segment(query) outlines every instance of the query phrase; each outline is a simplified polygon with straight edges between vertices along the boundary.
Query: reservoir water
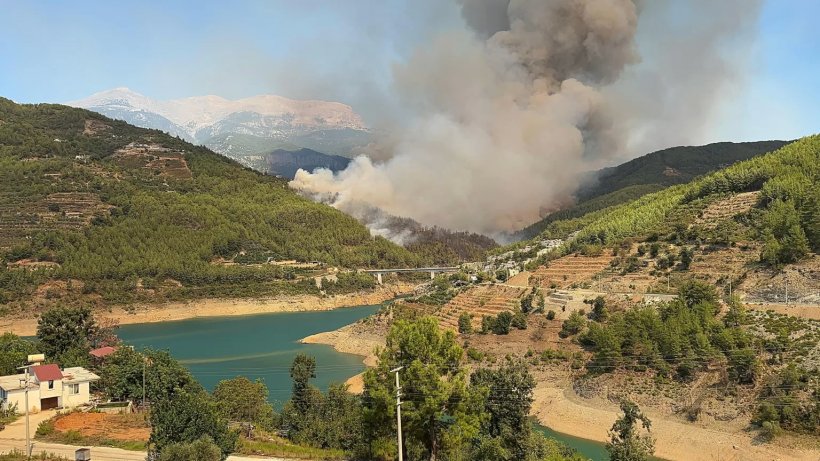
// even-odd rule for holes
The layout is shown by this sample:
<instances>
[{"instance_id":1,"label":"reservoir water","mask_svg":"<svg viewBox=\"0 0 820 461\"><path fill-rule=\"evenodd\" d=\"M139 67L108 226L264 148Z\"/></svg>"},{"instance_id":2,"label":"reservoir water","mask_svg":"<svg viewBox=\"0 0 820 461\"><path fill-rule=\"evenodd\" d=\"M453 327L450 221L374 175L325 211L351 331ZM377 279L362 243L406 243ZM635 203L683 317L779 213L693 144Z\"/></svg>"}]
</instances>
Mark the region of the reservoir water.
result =
<instances>
[{"instance_id":1,"label":"reservoir water","mask_svg":"<svg viewBox=\"0 0 820 461\"><path fill-rule=\"evenodd\" d=\"M291 395L289 368L294 357L301 352L316 358L316 378L314 384L325 391L330 383L340 383L364 370L362 357L337 352L331 346L315 344L300 344L298 340L313 334L337 329L374 313L382 306L355 307L324 311L277 313L246 316L200 318L170 322L123 325L117 333L125 342L138 348L148 347L169 351L174 357L187 366L200 383L211 391L220 380L228 379L241 375L253 379L262 379L269 388L271 401L278 409Z\"/></svg>"},{"instance_id":2,"label":"reservoir water","mask_svg":"<svg viewBox=\"0 0 820 461\"><path fill-rule=\"evenodd\" d=\"M145 347L167 350L190 370L197 380L211 391L219 381L241 375L253 379L262 379L269 388L271 402L279 409L290 396L291 388L289 368L294 357L301 352L315 357L317 366L314 384L325 391L330 383L339 383L364 370L362 357L338 352L330 346L315 344L300 344L298 340L313 334L334 330L375 313L382 306L360 306L326 311L276 313L245 316L200 318L169 322L126 325L120 327L118 334L127 343L139 349ZM575 449L593 461L607 461L608 457L603 444L562 434L541 426L535 426L541 431Z\"/></svg>"}]
</instances>

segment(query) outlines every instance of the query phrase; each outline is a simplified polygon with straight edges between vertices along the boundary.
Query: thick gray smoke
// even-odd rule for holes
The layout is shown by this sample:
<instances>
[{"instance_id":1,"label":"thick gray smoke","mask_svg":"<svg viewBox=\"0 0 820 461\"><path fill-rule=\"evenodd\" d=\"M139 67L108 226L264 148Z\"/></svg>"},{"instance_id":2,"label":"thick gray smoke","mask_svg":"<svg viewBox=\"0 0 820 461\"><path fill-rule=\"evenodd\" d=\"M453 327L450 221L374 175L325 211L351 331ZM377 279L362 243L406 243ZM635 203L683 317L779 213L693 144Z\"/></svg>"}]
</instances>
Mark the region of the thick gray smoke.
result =
<instances>
[{"instance_id":1,"label":"thick gray smoke","mask_svg":"<svg viewBox=\"0 0 820 461\"><path fill-rule=\"evenodd\" d=\"M605 90L617 83L629 66L639 62L636 40L639 10L633 0L461 0L463 17L472 31L456 31L439 37L394 69L395 88L413 116L380 147L371 147L383 161L376 163L369 157L358 156L345 171L334 174L327 170L299 171L290 185L348 212L374 207L391 215L410 217L427 225L492 234L516 230L538 220L544 212L570 202L581 174L623 154L631 138L622 129L641 120L637 105L628 106L629 114L619 113L625 102L605 95Z\"/></svg>"},{"instance_id":2,"label":"thick gray smoke","mask_svg":"<svg viewBox=\"0 0 820 461\"><path fill-rule=\"evenodd\" d=\"M761 5L761 0L689 0L685 2L647 2L642 12L639 33L642 60L639 65L628 68L616 83L603 89L604 96L618 111L617 128L626 138L624 155L633 156L672 146L727 140L714 138L712 127L719 126L723 104L731 104L744 90L747 75L754 73L752 59L755 48L756 27Z\"/></svg>"}]
</instances>

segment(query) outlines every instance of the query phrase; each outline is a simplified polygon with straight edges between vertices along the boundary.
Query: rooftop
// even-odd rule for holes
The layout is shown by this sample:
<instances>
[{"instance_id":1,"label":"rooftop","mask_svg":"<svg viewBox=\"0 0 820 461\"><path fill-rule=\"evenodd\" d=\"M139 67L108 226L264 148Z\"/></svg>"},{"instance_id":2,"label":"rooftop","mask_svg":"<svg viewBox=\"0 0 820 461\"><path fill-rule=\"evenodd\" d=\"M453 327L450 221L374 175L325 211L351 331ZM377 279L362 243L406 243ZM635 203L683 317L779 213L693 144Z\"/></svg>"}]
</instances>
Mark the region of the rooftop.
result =
<instances>
[{"instance_id":1,"label":"rooftop","mask_svg":"<svg viewBox=\"0 0 820 461\"><path fill-rule=\"evenodd\" d=\"M91 355L97 358L102 358L107 356L115 352L117 350L113 347L109 346L105 346L100 348L94 349L89 352Z\"/></svg>"},{"instance_id":2,"label":"rooftop","mask_svg":"<svg viewBox=\"0 0 820 461\"><path fill-rule=\"evenodd\" d=\"M75 383L95 381L99 380L101 378L99 376L84 368L80 367L70 367L63 370L64 379L63 383Z\"/></svg>"},{"instance_id":3,"label":"rooftop","mask_svg":"<svg viewBox=\"0 0 820 461\"><path fill-rule=\"evenodd\" d=\"M47 364L45 365L36 365L31 367L32 374L36 376L37 380L40 382L59 380L63 378L62 372L60 370L59 366L55 364Z\"/></svg>"},{"instance_id":4,"label":"rooftop","mask_svg":"<svg viewBox=\"0 0 820 461\"><path fill-rule=\"evenodd\" d=\"M8 392L8 391L19 390L24 388L22 384L25 380L25 374L19 374L15 375L0 376L0 388ZM31 388L37 388L38 386L30 381L29 386Z\"/></svg>"}]
</instances>

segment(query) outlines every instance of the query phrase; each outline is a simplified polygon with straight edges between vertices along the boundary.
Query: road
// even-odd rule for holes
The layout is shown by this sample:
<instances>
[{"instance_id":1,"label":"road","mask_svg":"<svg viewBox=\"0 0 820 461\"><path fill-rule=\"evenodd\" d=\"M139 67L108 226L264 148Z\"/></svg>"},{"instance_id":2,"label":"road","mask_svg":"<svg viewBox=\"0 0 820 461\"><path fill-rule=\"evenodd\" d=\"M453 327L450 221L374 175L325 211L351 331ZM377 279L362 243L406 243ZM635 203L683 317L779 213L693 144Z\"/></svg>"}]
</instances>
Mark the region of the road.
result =
<instances>
[{"instance_id":1,"label":"road","mask_svg":"<svg viewBox=\"0 0 820 461\"><path fill-rule=\"evenodd\" d=\"M124 450L116 448L102 447L90 447L93 461L144 461L146 458L146 452ZM61 456L74 460L74 456L75 450L82 447L34 441L32 454L37 455L43 452ZM7 439L0 439L0 453L7 453L15 450L24 452L25 448L25 440ZM280 461L290 461L282 458L268 458L235 456L233 455L228 457L228 461L257 461L261 460Z\"/></svg>"}]
</instances>

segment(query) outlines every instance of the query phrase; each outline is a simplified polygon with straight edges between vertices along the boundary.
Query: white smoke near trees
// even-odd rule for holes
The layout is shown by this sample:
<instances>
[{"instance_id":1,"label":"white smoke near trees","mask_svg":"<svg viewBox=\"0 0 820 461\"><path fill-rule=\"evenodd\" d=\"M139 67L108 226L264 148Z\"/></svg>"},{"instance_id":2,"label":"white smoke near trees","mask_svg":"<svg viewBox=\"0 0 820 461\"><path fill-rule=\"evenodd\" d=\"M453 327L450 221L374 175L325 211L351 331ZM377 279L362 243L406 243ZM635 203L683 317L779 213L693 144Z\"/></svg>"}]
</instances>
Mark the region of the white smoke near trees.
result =
<instances>
[{"instance_id":1,"label":"white smoke near trees","mask_svg":"<svg viewBox=\"0 0 820 461\"><path fill-rule=\"evenodd\" d=\"M389 139L369 149L377 155L357 157L346 170L334 174L327 170L299 171L290 186L366 220L359 211L376 208L390 215L410 217L427 225L492 234L517 230L538 220L543 213L569 203L583 173L623 154L631 139L623 128L641 119L640 104L628 106L604 91L618 82L627 67L640 61L635 40L640 10L633 0L460 0L463 16L470 29L442 35L415 52L409 60L394 67L394 87L411 116L403 126L391 130ZM668 90L661 84L658 93Z\"/></svg>"}]
</instances>

